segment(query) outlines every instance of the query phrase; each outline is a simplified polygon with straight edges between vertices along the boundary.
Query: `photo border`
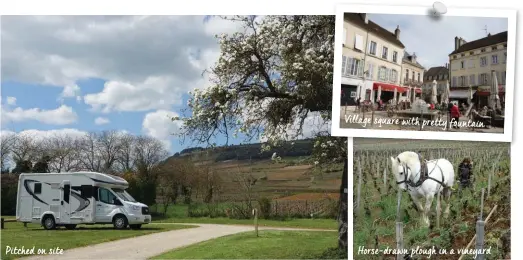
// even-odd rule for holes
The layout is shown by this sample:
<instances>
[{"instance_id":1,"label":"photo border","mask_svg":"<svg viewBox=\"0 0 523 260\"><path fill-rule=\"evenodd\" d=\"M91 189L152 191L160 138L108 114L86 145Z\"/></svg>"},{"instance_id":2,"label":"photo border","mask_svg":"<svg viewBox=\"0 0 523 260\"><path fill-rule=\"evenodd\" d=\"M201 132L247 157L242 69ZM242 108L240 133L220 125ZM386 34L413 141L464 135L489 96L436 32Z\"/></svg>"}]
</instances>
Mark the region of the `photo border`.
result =
<instances>
[{"instance_id":1,"label":"photo border","mask_svg":"<svg viewBox=\"0 0 523 260\"><path fill-rule=\"evenodd\" d=\"M516 23L517 10L502 9L469 8L447 7L447 13L442 15L441 19L450 16L485 17L496 17L508 19L508 28L507 51L507 72L505 88L505 115L509 120L505 120L504 133L485 133L463 132L431 131L393 130L340 128L341 113L340 111L341 99L341 90L342 42L342 35L344 19L344 13L348 12L353 13L397 14L414 15L428 15L429 7L415 6L376 5L362 4L338 4L336 8L335 43L335 49L333 81L332 121L331 132L331 136L362 137L385 138L418 139L449 140L478 141L512 142L513 122L515 71L516 43L517 32Z\"/></svg>"}]
</instances>

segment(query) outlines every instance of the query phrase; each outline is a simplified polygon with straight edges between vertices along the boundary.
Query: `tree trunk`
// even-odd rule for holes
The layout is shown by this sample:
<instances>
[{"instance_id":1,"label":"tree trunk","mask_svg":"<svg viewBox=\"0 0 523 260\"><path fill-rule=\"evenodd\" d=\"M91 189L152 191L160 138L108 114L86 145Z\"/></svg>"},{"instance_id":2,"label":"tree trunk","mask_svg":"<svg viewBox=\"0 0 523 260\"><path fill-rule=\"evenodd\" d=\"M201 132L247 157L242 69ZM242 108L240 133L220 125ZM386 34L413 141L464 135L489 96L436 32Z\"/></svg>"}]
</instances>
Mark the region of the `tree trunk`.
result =
<instances>
[{"instance_id":1,"label":"tree trunk","mask_svg":"<svg viewBox=\"0 0 523 260\"><path fill-rule=\"evenodd\" d=\"M348 248L348 222L348 167L348 163L346 158L345 161L342 177L342 183L340 189L340 195L338 219L339 225L338 229L339 233L338 240L338 248L346 251Z\"/></svg>"}]
</instances>

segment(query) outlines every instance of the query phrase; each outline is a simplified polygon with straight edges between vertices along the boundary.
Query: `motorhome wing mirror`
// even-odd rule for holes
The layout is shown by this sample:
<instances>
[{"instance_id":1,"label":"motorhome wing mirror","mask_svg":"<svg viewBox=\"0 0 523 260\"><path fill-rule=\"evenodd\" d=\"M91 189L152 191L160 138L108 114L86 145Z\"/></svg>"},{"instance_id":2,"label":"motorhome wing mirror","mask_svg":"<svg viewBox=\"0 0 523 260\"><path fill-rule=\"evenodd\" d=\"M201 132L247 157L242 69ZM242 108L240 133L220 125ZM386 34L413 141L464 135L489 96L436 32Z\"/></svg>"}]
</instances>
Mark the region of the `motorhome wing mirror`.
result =
<instances>
[{"instance_id":1,"label":"motorhome wing mirror","mask_svg":"<svg viewBox=\"0 0 523 260\"><path fill-rule=\"evenodd\" d=\"M113 200L113 204L116 205L122 206L123 205L119 199L118 198L114 198Z\"/></svg>"}]
</instances>

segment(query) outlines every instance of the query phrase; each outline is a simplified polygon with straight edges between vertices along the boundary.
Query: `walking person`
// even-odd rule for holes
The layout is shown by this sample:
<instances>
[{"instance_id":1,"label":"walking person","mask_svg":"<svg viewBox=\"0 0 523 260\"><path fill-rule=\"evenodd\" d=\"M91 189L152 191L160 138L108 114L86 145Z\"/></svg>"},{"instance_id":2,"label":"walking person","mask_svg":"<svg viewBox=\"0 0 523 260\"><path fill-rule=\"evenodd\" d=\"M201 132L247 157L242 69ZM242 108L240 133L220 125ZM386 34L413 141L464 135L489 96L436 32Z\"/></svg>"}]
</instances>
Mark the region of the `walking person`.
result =
<instances>
[{"instance_id":1,"label":"walking person","mask_svg":"<svg viewBox=\"0 0 523 260\"><path fill-rule=\"evenodd\" d=\"M455 124L456 126L456 128L460 128L459 125L459 119L461 115L460 112L459 108L455 103L450 110L450 114L451 120L450 128L452 128L452 125Z\"/></svg>"},{"instance_id":2,"label":"walking person","mask_svg":"<svg viewBox=\"0 0 523 260\"><path fill-rule=\"evenodd\" d=\"M360 112L361 108L361 97L358 97L357 101L356 99L357 111Z\"/></svg>"},{"instance_id":3,"label":"walking person","mask_svg":"<svg viewBox=\"0 0 523 260\"><path fill-rule=\"evenodd\" d=\"M460 196L463 190L467 188L471 188L472 186L473 171L472 170L472 163L470 159L468 158L464 158L462 162L460 163L458 167L459 185L459 192Z\"/></svg>"}]
</instances>

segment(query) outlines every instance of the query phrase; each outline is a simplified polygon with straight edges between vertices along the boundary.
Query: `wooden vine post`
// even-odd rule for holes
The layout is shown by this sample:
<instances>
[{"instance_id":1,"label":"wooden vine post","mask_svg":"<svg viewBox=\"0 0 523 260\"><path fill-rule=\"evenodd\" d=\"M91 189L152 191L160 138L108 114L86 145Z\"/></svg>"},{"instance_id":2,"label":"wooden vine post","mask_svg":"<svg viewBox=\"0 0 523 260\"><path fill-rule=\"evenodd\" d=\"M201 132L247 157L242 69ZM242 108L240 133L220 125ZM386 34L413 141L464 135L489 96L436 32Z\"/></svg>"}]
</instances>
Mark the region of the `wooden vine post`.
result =
<instances>
[{"instance_id":1,"label":"wooden vine post","mask_svg":"<svg viewBox=\"0 0 523 260\"><path fill-rule=\"evenodd\" d=\"M401 199L402 193L400 189L398 189L398 200L397 209L396 230L396 242L397 246L396 247L398 252L396 258L398 260L402 260L403 258L403 246L404 248L403 241L403 223L401 220L401 210L400 212Z\"/></svg>"},{"instance_id":2,"label":"wooden vine post","mask_svg":"<svg viewBox=\"0 0 523 260\"><path fill-rule=\"evenodd\" d=\"M254 208L252 213L253 213L254 218L254 222L255 230L256 237L259 237L258 228L258 212L256 208Z\"/></svg>"}]
</instances>

